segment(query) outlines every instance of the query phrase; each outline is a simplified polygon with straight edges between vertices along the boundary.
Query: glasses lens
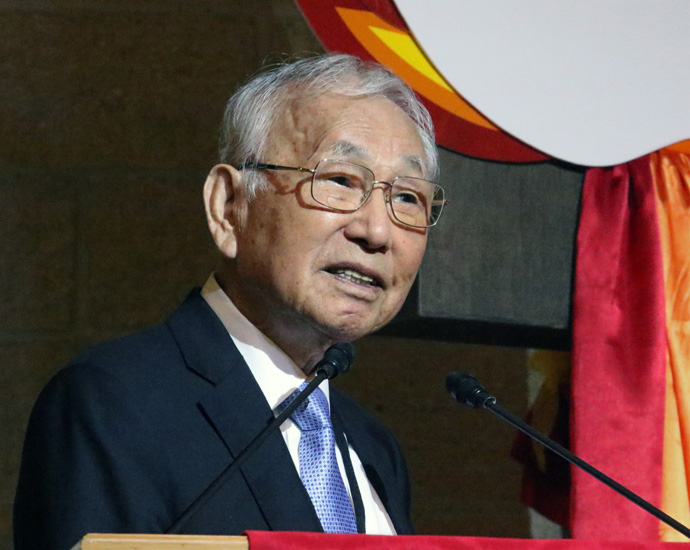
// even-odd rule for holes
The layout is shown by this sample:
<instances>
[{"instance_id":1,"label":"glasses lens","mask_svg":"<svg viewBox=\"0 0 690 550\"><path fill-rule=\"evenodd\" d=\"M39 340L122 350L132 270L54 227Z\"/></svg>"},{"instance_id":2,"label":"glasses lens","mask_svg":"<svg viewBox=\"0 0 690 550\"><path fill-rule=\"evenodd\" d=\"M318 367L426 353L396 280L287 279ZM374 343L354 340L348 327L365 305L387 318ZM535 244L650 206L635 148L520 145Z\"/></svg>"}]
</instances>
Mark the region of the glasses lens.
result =
<instances>
[{"instance_id":1,"label":"glasses lens","mask_svg":"<svg viewBox=\"0 0 690 550\"><path fill-rule=\"evenodd\" d=\"M313 174L312 195L317 202L332 209L342 211L354 211L361 205L371 188L373 181L373 173L365 167L343 161L323 160L318 163Z\"/></svg>"},{"instance_id":2,"label":"glasses lens","mask_svg":"<svg viewBox=\"0 0 690 550\"><path fill-rule=\"evenodd\" d=\"M391 205L394 216L402 223L416 227L427 227L435 225L439 218L445 201L443 188L432 182L418 178L403 177L395 179L391 190Z\"/></svg>"}]
</instances>

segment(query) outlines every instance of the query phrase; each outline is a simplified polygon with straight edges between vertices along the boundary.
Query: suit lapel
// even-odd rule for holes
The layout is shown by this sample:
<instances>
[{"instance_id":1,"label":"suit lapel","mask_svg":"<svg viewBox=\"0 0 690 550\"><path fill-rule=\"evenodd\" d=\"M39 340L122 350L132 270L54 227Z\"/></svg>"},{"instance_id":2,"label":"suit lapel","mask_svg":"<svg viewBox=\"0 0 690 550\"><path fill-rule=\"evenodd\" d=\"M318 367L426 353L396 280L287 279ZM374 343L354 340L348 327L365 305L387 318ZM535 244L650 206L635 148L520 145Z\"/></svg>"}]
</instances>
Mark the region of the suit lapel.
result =
<instances>
[{"instance_id":1,"label":"suit lapel","mask_svg":"<svg viewBox=\"0 0 690 550\"><path fill-rule=\"evenodd\" d=\"M229 451L228 461L245 449L274 416L252 374L221 322L198 292L192 293L168 322L189 368L215 386L199 401L199 406ZM280 432L276 431L270 435L239 470L270 530L320 531L321 527L311 502L302 484Z\"/></svg>"},{"instance_id":2,"label":"suit lapel","mask_svg":"<svg viewBox=\"0 0 690 550\"><path fill-rule=\"evenodd\" d=\"M334 430L340 430L345 436L362 463L368 480L378 495L392 522L398 534L411 534L413 529L406 512L406 504L399 494L393 495L389 494L391 489L400 485L399 480L395 478L395 474L384 465L390 464L392 458L380 445L380 441L372 441L365 426L359 424L357 415L348 415L346 420L342 416L347 407L340 394L332 388L331 393L332 412L331 417Z\"/></svg>"}]
</instances>

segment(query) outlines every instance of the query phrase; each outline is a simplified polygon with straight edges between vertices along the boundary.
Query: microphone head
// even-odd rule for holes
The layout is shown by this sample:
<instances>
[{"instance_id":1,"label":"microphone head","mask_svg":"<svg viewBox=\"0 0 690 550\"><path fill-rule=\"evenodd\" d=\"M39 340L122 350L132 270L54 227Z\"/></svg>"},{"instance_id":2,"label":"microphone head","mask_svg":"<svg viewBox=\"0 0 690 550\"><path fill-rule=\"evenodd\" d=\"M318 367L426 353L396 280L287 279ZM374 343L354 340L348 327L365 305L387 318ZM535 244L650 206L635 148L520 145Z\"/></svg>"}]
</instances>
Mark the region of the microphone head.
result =
<instances>
[{"instance_id":1,"label":"microphone head","mask_svg":"<svg viewBox=\"0 0 690 550\"><path fill-rule=\"evenodd\" d=\"M354 361L355 355L355 350L353 345L348 342L340 342L333 345L327 349L323 358L317 364L315 368L316 374L324 373L325 378L332 379L348 371Z\"/></svg>"},{"instance_id":2,"label":"microphone head","mask_svg":"<svg viewBox=\"0 0 690 550\"><path fill-rule=\"evenodd\" d=\"M458 371L453 371L446 377L446 388L457 401L473 408L486 408L487 403L495 403L496 399L488 393L475 377Z\"/></svg>"}]
</instances>

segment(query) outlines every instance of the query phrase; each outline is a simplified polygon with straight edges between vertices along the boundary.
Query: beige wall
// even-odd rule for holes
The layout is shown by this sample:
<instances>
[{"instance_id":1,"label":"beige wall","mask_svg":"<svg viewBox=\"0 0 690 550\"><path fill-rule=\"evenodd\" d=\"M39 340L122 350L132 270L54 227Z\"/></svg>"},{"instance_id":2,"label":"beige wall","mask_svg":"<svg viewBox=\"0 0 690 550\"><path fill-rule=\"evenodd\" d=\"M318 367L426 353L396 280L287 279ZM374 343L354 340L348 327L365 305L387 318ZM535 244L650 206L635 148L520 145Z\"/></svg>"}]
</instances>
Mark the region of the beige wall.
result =
<instances>
[{"instance_id":1,"label":"beige wall","mask_svg":"<svg viewBox=\"0 0 690 550\"><path fill-rule=\"evenodd\" d=\"M224 103L236 84L258 69L264 59L276 54L322 51L292 0L239 1L235 0L0 0L0 303L0 549L11 549L11 508L24 429L31 406L42 385L61 364L87 344L157 322L179 302L191 286L201 284L213 266L214 254L205 228L200 191L207 169L214 163L217 130ZM505 536L528 536L527 512L518 501L520 468L507 457L514 433L486 413L466 411L449 399L443 387L446 373L453 368L470 368L489 382L507 407L521 414L526 401L525 350L371 336L359 344L359 362L341 384L393 428L407 452L414 489L414 513L419 530L425 533Z\"/></svg>"}]
</instances>

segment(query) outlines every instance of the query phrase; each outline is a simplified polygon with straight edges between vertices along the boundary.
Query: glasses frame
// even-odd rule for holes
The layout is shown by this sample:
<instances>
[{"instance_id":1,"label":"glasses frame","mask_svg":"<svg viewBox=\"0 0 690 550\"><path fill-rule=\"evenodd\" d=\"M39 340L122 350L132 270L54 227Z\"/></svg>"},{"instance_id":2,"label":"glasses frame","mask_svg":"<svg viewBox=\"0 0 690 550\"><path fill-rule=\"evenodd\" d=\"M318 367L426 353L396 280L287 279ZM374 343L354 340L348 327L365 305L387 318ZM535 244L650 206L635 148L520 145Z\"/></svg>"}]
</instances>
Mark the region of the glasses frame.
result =
<instances>
[{"instance_id":1,"label":"glasses frame","mask_svg":"<svg viewBox=\"0 0 690 550\"><path fill-rule=\"evenodd\" d=\"M417 229L423 229L435 226L439 221L445 205L451 202L445 199L445 190L438 183L422 178L418 178L410 176L401 176L394 178L391 182L376 180L374 173L371 169L361 165L347 161L343 161L338 159L325 158L318 161L316 165L313 169L302 167L295 167L259 162L244 162L236 168L239 170L254 169L259 170L285 170L311 173L310 190L312 198L319 204L333 211L348 213L355 212L367 202L373 193L375 184L386 184L388 192L384 194L384 200L390 205L390 213L395 221L403 225ZM318 200L314 195L314 185L315 175L319 166L322 162L334 162L345 163L365 169L372 174L372 186L369 192L363 196L362 202L355 209L339 209L323 203ZM391 191L394 184L398 179L414 179L424 181L433 184L443 193L443 201L439 212L436 218L433 222L426 225L413 225L403 221L398 218L391 203Z\"/></svg>"}]
</instances>

